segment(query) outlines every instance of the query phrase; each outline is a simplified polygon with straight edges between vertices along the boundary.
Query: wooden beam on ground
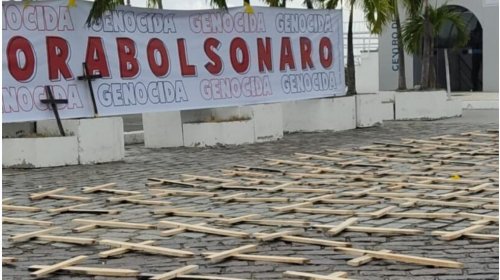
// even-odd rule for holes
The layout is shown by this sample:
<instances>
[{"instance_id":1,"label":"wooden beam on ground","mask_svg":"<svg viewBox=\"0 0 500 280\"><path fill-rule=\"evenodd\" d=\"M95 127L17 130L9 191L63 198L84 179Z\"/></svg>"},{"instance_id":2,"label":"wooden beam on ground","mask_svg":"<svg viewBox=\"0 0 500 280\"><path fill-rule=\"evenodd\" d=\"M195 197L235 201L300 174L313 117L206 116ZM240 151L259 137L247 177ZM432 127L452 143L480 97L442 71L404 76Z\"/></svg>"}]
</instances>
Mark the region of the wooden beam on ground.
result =
<instances>
[{"instance_id":1,"label":"wooden beam on ground","mask_svg":"<svg viewBox=\"0 0 500 280\"><path fill-rule=\"evenodd\" d=\"M30 194L30 196L29 196L31 200L38 200L43 199L50 196L50 195L59 193L64 191L68 188L64 187L63 188L59 188L48 191L43 192L39 193Z\"/></svg>"},{"instance_id":2,"label":"wooden beam on ground","mask_svg":"<svg viewBox=\"0 0 500 280\"><path fill-rule=\"evenodd\" d=\"M486 234L468 233L463 233L462 236L474 239L493 240L497 240L499 239L499 235L497 234ZM433 235L437 235L441 236L449 233L451 232L441 231L433 231L432 233Z\"/></svg>"},{"instance_id":3,"label":"wooden beam on ground","mask_svg":"<svg viewBox=\"0 0 500 280\"><path fill-rule=\"evenodd\" d=\"M29 274L32 276L34 276L37 278L43 277L49 274L59 270L63 268L71 266L74 264L79 263L87 259L89 257L85 256L79 256L72 258L62 262L57 263L53 265L47 266Z\"/></svg>"},{"instance_id":4,"label":"wooden beam on ground","mask_svg":"<svg viewBox=\"0 0 500 280\"><path fill-rule=\"evenodd\" d=\"M239 223L247 221L252 219L256 219L261 218L261 216L257 214L248 214L250 215L246 215L238 217L221 219L216 219L215 221L218 223L230 225Z\"/></svg>"},{"instance_id":5,"label":"wooden beam on ground","mask_svg":"<svg viewBox=\"0 0 500 280\"><path fill-rule=\"evenodd\" d=\"M314 280L347 280L351 278L347 278L333 275L332 274L328 275L322 275L310 273L293 271L285 271L282 276L291 277L296 277Z\"/></svg>"},{"instance_id":6,"label":"wooden beam on ground","mask_svg":"<svg viewBox=\"0 0 500 280\"><path fill-rule=\"evenodd\" d=\"M473 233L477 231L479 231L486 227L486 224L476 224L460 230L450 232L446 232L442 235L435 232L431 233L434 235L439 235L440 239L447 240L447 241L457 239L461 237L463 235L469 233Z\"/></svg>"},{"instance_id":7,"label":"wooden beam on ground","mask_svg":"<svg viewBox=\"0 0 500 280\"><path fill-rule=\"evenodd\" d=\"M37 241L38 240L47 241L53 242L66 243L82 245L89 245L96 244L97 240L90 238L80 238L78 237L62 236L46 235L41 235L36 236Z\"/></svg>"},{"instance_id":8,"label":"wooden beam on ground","mask_svg":"<svg viewBox=\"0 0 500 280\"><path fill-rule=\"evenodd\" d=\"M2 222L5 223L17 224L30 225L36 225L46 227L53 226L53 222L49 221L35 220L24 218L4 217L2 217Z\"/></svg>"},{"instance_id":9,"label":"wooden beam on ground","mask_svg":"<svg viewBox=\"0 0 500 280\"><path fill-rule=\"evenodd\" d=\"M308 238L302 237L285 235L281 237L281 240L291 242L301 243L305 244L309 244L325 246L329 246L333 247L342 246L340 247L350 246L350 243L337 241L328 240L312 238Z\"/></svg>"},{"instance_id":10,"label":"wooden beam on ground","mask_svg":"<svg viewBox=\"0 0 500 280\"><path fill-rule=\"evenodd\" d=\"M273 256L265 255L243 254L235 254L230 257L240 260L253 261L269 262L280 263L301 264L306 264L310 262L310 260L306 258L298 257Z\"/></svg>"},{"instance_id":11,"label":"wooden beam on ground","mask_svg":"<svg viewBox=\"0 0 500 280\"><path fill-rule=\"evenodd\" d=\"M17 258L11 257L2 257L2 265L13 265L16 261L17 263Z\"/></svg>"},{"instance_id":12,"label":"wooden beam on ground","mask_svg":"<svg viewBox=\"0 0 500 280\"><path fill-rule=\"evenodd\" d=\"M462 268L464 267L463 263L452 261L440 259L428 258L409 255L383 252L377 251L359 249L342 247L335 247L334 250L349 254L356 255L369 255L375 258L379 259L392 260L401 262L414 264L427 265L436 267L457 268Z\"/></svg>"},{"instance_id":13,"label":"wooden beam on ground","mask_svg":"<svg viewBox=\"0 0 500 280\"><path fill-rule=\"evenodd\" d=\"M336 235L341 232L345 230L348 227L358 222L358 219L356 218L350 218L336 226L331 227L327 232L330 235Z\"/></svg>"},{"instance_id":14,"label":"wooden beam on ground","mask_svg":"<svg viewBox=\"0 0 500 280\"><path fill-rule=\"evenodd\" d=\"M452 219L459 218L459 215L456 213L447 213L435 212L431 213L425 212L391 212L393 213L389 213L386 215L390 217L401 218L406 218L427 219Z\"/></svg>"},{"instance_id":15,"label":"wooden beam on ground","mask_svg":"<svg viewBox=\"0 0 500 280\"><path fill-rule=\"evenodd\" d=\"M491 221L494 222L499 223L499 217L497 216L486 215L480 214L470 213L464 212L460 212L457 214L461 217L469 219L480 220L486 219Z\"/></svg>"},{"instance_id":16,"label":"wooden beam on ground","mask_svg":"<svg viewBox=\"0 0 500 280\"><path fill-rule=\"evenodd\" d=\"M352 266L356 266L356 267L367 263L375 259L372 256L368 255L364 255L350 260L347 263L347 264ZM391 251L389 250L381 250L378 252L391 253Z\"/></svg>"},{"instance_id":17,"label":"wooden beam on ground","mask_svg":"<svg viewBox=\"0 0 500 280\"><path fill-rule=\"evenodd\" d=\"M60 229L60 227L54 227L42 230L41 230L15 235L9 238L8 240L13 243L26 241L37 237L40 235L54 231Z\"/></svg>"},{"instance_id":18,"label":"wooden beam on ground","mask_svg":"<svg viewBox=\"0 0 500 280\"><path fill-rule=\"evenodd\" d=\"M42 209L38 207L21 206L6 204L2 204L2 210L5 211L14 211L33 212L40 212Z\"/></svg>"},{"instance_id":19,"label":"wooden beam on ground","mask_svg":"<svg viewBox=\"0 0 500 280\"><path fill-rule=\"evenodd\" d=\"M261 225L278 226L299 227L308 227L310 226L310 222L301 220L289 220L269 219L250 219L252 220L247 220L244 222L248 223Z\"/></svg>"},{"instance_id":20,"label":"wooden beam on ground","mask_svg":"<svg viewBox=\"0 0 500 280\"><path fill-rule=\"evenodd\" d=\"M134 277L139 275L139 271L135 270L127 269L105 268L99 267L92 267L72 266L69 266L58 269L60 270L78 274L97 276L120 277ZM45 265L33 265L29 267L29 270L37 270L49 267Z\"/></svg>"},{"instance_id":21,"label":"wooden beam on ground","mask_svg":"<svg viewBox=\"0 0 500 280\"><path fill-rule=\"evenodd\" d=\"M163 208L161 209L156 209L150 212L154 213L152 214L172 215L176 216L195 217L218 218L224 217L223 216L223 214L219 213L205 212L189 211L181 209L171 208Z\"/></svg>"},{"instance_id":22,"label":"wooden beam on ground","mask_svg":"<svg viewBox=\"0 0 500 280\"><path fill-rule=\"evenodd\" d=\"M163 280L174 279L178 277L189 273L198 270L199 266L197 265L188 265L165 273L159 274L149 279L154 280Z\"/></svg>"},{"instance_id":23,"label":"wooden beam on ground","mask_svg":"<svg viewBox=\"0 0 500 280\"><path fill-rule=\"evenodd\" d=\"M181 257L190 257L194 255L192 252L188 251L173 249L162 247L147 245L142 244L138 243L125 242L110 240L100 240L98 244L108 245L118 247L125 247L129 250L133 250L138 251L145 252L153 254L157 254L170 256Z\"/></svg>"},{"instance_id":24,"label":"wooden beam on ground","mask_svg":"<svg viewBox=\"0 0 500 280\"><path fill-rule=\"evenodd\" d=\"M303 232L303 230L284 230L286 231L282 231L273 233L254 233L253 235L257 240L262 241L269 241L281 238L286 235L293 235L302 234Z\"/></svg>"},{"instance_id":25,"label":"wooden beam on ground","mask_svg":"<svg viewBox=\"0 0 500 280\"><path fill-rule=\"evenodd\" d=\"M192 231L212 234L226 236L242 238L247 238L251 235L249 233L237 231L226 230L204 226L194 225L163 220L159 222L159 226L164 226L170 228L184 228L189 231Z\"/></svg>"},{"instance_id":26,"label":"wooden beam on ground","mask_svg":"<svg viewBox=\"0 0 500 280\"><path fill-rule=\"evenodd\" d=\"M162 179L156 178L148 178L147 180L162 184L163 185L180 185L190 187L199 187L199 185L197 184L190 183L184 182L177 180Z\"/></svg>"},{"instance_id":27,"label":"wooden beam on ground","mask_svg":"<svg viewBox=\"0 0 500 280\"><path fill-rule=\"evenodd\" d=\"M352 226L348 226L342 229L344 230L356 232L375 233L388 234L392 235L393 234L410 235L417 234L421 234L425 232L421 230L411 229L392 228L382 227L370 227ZM332 225L313 225L313 227L327 229L336 229L336 226ZM335 235L332 233L330 233L330 235Z\"/></svg>"},{"instance_id":28,"label":"wooden beam on ground","mask_svg":"<svg viewBox=\"0 0 500 280\"><path fill-rule=\"evenodd\" d=\"M369 213L359 213L356 215L361 216L366 216L374 218L380 218L388 214L392 211L398 207L395 206L389 206L382 209Z\"/></svg>"},{"instance_id":29,"label":"wooden beam on ground","mask_svg":"<svg viewBox=\"0 0 500 280\"><path fill-rule=\"evenodd\" d=\"M151 224L137 223L133 223L114 221L91 220L89 219L73 219L72 222L78 224L89 225L89 224L93 225L97 225L99 227L119 228L136 229L152 229L156 228L156 226Z\"/></svg>"},{"instance_id":30,"label":"wooden beam on ground","mask_svg":"<svg viewBox=\"0 0 500 280\"><path fill-rule=\"evenodd\" d=\"M294 212L301 213L319 214L338 215L355 215L356 212L353 210L348 210L324 208L296 208L295 207Z\"/></svg>"},{"instance_id":31,"label":"wooden beam on ground","mask_svg":"<svg viewBox=\"0 0 500 280\"><path fill-rule=\"evenodd\" d=\"M177 190L173 189L149 189L149 191L154 194L153 195L157 197L174 196L201 196L212 197L219 196L217 195L219 194L210 192L194 191Z\"/></svg>"},{"instance_id":32,"label":"wooden beam on ground","mask_svg":"<svg viewBox=\"0 0 500 280\"><path fill-rule=\"evenodd\" d=\"M70 209L77 208L89 205L89 203L85 203L83 204L79 204L62 207L49 209L47 210L49 213L58 214L66 212L70 210Z\"/></svg>"},{"instance_id":33,"label":"wooden beam on ground","mask_svg":"<svg viewBox=\"0 0 500 280\"><path fill-rule=\"evenodd\" d=\"M82 188L82 192L85 193L91 193L104 189L111 188L117 185L115 184L117 183L108 183L106 184L100 185L92 187L86 187Z\"/></svg>"},{"instance_id":34,"label":"wooden beam on ground","mask_svg":"<svg viewBox=\"0 0 500 280\"><path fill-rule=\"evenodd\" d=\"M117 256L123 254L124 254L130 251L130 247L125 246L121 246L121 247L104 251L99 253L99 257L101 258L105 258ZM151 245L155 243L155 241L153 240L147 240L149 241L144 241L137 244L144 245Z\"/></svg>"},{"instance_id":35,"label":"wooden beam on ground","mask_svg":"<svg viewBox=\"0 0 500 280\"><path fill-rule=\"evenodd\" d=\"M206 256L207 259L212 263L216 263L222 261L227 258L231 257L232 255L244 253L251 252L255 251L257 245L251 244L250 245L246 245L232 249L216 253Z\"/></svg>"}]
</instances>

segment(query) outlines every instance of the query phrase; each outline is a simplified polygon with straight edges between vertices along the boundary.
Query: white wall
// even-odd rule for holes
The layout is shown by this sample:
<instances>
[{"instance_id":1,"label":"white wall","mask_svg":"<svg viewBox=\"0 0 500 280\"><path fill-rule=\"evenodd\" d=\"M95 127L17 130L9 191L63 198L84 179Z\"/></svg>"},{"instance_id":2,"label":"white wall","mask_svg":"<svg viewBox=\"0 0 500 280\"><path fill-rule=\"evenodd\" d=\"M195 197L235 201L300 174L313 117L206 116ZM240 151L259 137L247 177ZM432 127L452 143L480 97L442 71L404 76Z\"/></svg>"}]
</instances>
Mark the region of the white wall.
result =
<instances>
[{"instance_id":1,"label":"white wall","mask_svg":"<svg viewBox=\"0 0 500 280\"><path fill-rule=\"evenodd\" d=\"M368 53L363 53L361 56L361 64L356 66L356 91L359 93L376 93L379 88L379 81L378 76L379 68L379 56L377 52L372 52Z\"/></svg>"},{"instance_id":2,"label":"white wall","mask_svg":"<svg viewBox=\"0 0 500 280\"><path fill-rule=\"evenodd\" d=\"M499 58L499 9L497 0L436 0L438 6L444 4L461 6L473 12L480 22L483 29L483 91L490 92L499 92L499 86L498 80L499 74L498 64ZM379 72L380 90L393 90L397 88L398 78L398 72L393 70L392 55L394 46L392 37L396 29L389 25L380 36L379 45ZM407 55L405 60L406 64L406 75L408 88L411 88L413 84L413 61L412 57ZM401 14L402 22L405 15Z\"/></svg>"}]
</instances>

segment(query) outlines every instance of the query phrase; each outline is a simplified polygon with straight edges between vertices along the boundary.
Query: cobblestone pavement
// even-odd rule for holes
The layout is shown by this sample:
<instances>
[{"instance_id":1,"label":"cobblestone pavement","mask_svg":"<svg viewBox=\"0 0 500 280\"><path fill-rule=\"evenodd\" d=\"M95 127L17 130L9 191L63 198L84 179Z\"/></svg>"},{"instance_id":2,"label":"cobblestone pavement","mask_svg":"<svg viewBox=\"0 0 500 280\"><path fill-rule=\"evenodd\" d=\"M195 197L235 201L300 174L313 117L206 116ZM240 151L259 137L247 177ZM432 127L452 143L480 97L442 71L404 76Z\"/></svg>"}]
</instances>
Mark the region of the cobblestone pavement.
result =
<instances>
[{"instance_id":1,"label":"cobblestone pavement","mask_svg":"<svg viewBox=\"0 0 500 280\"><path fill-rule=\"evenodd\" d=\"M3 216L52 221L63 229L50 234L137 242L156 240L155 245L195 252L196 256L191 258L181 258L130 252L115 258L100 259L97 253L110 249L107 245L96 244L84 246L35 240L13 243L7 239L12 235L43 229L38 226L29 225L3 224L2 237L3 256L15 257L19 261L13 266L3 266L3 279L30 279L28 267L37 264L52 264L80 255L86 255L90 257L79 265L134 269L148 273L162 273L189 264L198 264L201 268L194 274L215 275L248 279L283 279L283 272L289 270L326 275L338 271L348 272L348 279L412 279L431 280L476 279L498 279L498 240L484 240L465 237L446 241L431 235L434 230L449 231L459 230L471 226L471 219L444 220L398 218L387 216L378 218L360 217L360 226L420 229L425 233L406 236L347 231L331 237L320 231L307 228L306 237L349 242L356 248L375 250L387 249L397 253L464 262L464 268L438 268L378 259L357 267L346 264L353 257L324 246L286 242L277 240L260 244L255 254L309 258L311 263L302 265L237 260L233 259L213 264L203 258L200 252L229 250L256 241L194 232L181 233L171 237L160 237L158 229L141 230L100 228L80 233L70 232L76 226L70 221L76 218L107 220L116 219L127 222L156 224L160 219L192 224L209 221L210 226L216 226L209 219L201 218L155 215L149 212L156 207L128 203L110 204L105 201L114 194L99 192L83 195L80 188L115 182L118 189L148 193L147 177L178 179L180 174L194 174L223 178L219 169L231 169L234 165L263 166L263 158L299 160L292 153L320 153L327 149L346 150L379 142L399 142L400 138L428 139L433 136L446 135L458 135L463 132L493 129L498 129L498 111L465 111L464 118L434 121L385 122L383 126L339 132L303 133L289 134L281 141L250 145L204 148L147 149L137 145L126 147L126 158L123 162L86 166L74 166L31 170L3 169L3 198L13 198L8 203L14 205L33 206L45 209L61 207L79 203L66 200L46 199L30 201L29 194L64 187L69 188L61 194L93 197L91 207L123 210L119 215L101 215L66 213L52 215L46 211L36 212L4 211ZM350 217L341 215L271 212L269 208L287 205L282 203L247 203L241 202L225 203L205 197L169 196L161 200L171 202L177 207L190 207L195 211L222 213L231 218L251 213L274 219L303 220L324 224L337 224ZM498 209L466 209L457 207L419 206L411 211L428 212L454 212L461 211L498 217ZM329 208L370 212L392 205L398 206L398 211L407 211L385 198L382 204L361 206L351 205L333 206ZM281 230L274 227L242 223L231 225L228 229L252 233L265 231L270 232ZM261 197L288 197L294 201L319 195L320 194L282 193L257 194ZM52 274L49 279L109 279L101 276L94 277L63 274ZM343 192L346 186L333 184L317 186ZM250 191L219 189L220 196ZM485 233L498 234L498 223L489 226ZM463 179L476 179L482 175L464 172ZM498 188L498 174L490 173L494 188ZM165 188L194 189L178 186L160 186ZM488 198L498 197L497 191ZM281 165L268 168L285 168ZM330 207L325 204L314 207Z\"/></svg>"}]
</instances>

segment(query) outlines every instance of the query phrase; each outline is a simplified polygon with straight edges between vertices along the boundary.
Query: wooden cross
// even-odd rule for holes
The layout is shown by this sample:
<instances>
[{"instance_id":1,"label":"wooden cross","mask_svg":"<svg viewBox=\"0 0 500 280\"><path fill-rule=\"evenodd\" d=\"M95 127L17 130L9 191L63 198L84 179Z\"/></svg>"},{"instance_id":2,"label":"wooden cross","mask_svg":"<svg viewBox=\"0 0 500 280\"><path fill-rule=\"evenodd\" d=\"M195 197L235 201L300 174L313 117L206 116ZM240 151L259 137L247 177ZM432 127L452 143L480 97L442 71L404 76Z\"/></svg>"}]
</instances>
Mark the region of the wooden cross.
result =
<instances>
[{"instance_id":1,"label":"wooden cross","mask_svg":"<svg viewBox=\"0 0 500 280\"><path fill-rule=\"evenodd\" d=\"M351 278L344 278L348 275L347 274L346 272L338 272L332 273L328 275L322 275L303 272L289 271L285 271L282 276L293 277L297 277L305 279L314 279L318 280L322 279L329 280L347 280Z\"/></svg>"},{"instance_id":2,"label":"wooden cross","mask_svg":"<svg viewBox=\"0 0 500 280\"><path fill-rule=\"evenodd\" d=\"M57 106L57 104L67 104L69 100L65 99L55 99L53 95L51 87L47 85L45 88L47 99L41 99L40 102L44 104L50 104L53 112L55 116L59 130L62 136L66 136L63 128L62 125Z\"/></svg>"},{"instance_id":3,"label":"wooden cross","mask_svg":"<svg viewBox=\"0 0 500 280\"><path fill-rule=\"evenodd\" d=\"M98 114L98 111L94 93L92 83L92 81L98 78L102 78L102 74L92 74L88 72L87 66L85 62L82 63L83 69L83 75L81 76L77 76L78 80L86 80L88 84L89 88L95 116L99 115Z\"/></svg>"},{"instance_id":4,"label":"wooden cross","mask_svg":"<svg viewBox=\"0 0 500 280\"><path fill-rule=\"evenodd\" d=\"M26 233L16 235L9 238L9 241L13 243L20 242L24 242L32 239L36 239L44 241L55 242L75 244L82 245L91 245L96 243L96 239L86 238L79 238L75 237L63 236L47 235L47 233L60 229L60 227L53 227L47 229Z\"/></svg>"},{"instance_id":5,"label":"wooden cross","mask_svg":"<svg viewBox=\"0 0 500 280\"><path fill-rule=\"evenodd\" d=\"M194 256L194 253L187 251L167 248L143 244L146 242L138 243L124 242L120 241L110 240L99 240L99 244L103 245L107 245L117 247L128 250L131 250L145 252L153 254L157 254L170 256L181 257L190 257ZM109 251L106 252L109 254Z\"/></svg>"}]
</instances>

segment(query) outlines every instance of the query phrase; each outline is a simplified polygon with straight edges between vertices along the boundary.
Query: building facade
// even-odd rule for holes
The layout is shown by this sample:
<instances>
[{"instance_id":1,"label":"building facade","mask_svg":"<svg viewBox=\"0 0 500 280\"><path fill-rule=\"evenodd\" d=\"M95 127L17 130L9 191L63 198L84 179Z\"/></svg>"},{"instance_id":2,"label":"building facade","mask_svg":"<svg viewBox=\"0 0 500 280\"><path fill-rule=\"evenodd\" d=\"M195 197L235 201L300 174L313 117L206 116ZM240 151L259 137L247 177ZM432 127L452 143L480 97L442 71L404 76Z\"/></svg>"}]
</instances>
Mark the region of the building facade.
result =
<instances>
[{"instance_id":1,"label":"building facade","mask_svg":"<svg viewBox=\"0 0 500 280\"><path fill-rule=\"evenodd\" d=\"M447 52L449 69L451 91L474 91L499 92L499 0L435 0L430 3L440 5L448 5L461 14L469 34L470 39L465 47L458 49L453 47L454 27L450 24L446 25L436 39L434 51L436 64L436 80L438 88L446 88L446 68L445 57ZM396 23L392 22L389 27L381 34L379 42L379 89L384 91L397 89L399 68L397 42ZM419 85L420 77L420 58L416 56L405 54L407 88L411 89ZM405 11L400 7L402 24L406 19Z\"/></svg>"}]
</instances>

